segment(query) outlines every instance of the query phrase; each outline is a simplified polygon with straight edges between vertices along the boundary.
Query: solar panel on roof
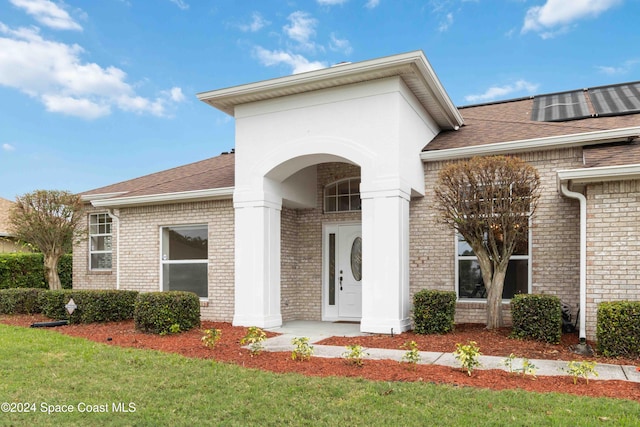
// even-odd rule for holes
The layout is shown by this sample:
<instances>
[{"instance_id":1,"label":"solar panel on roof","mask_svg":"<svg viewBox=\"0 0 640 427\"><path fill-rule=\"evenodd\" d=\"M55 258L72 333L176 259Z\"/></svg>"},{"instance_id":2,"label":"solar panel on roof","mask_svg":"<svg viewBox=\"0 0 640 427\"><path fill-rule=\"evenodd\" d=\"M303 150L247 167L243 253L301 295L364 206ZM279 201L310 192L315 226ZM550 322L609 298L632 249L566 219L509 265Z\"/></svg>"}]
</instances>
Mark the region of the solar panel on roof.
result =
<instances>
[{"instance_id":1,"label":"solar panel on roof","mask_svg":"<svg viewBox=\"0 0 640 427\"><path fill-rule=\"evenodd\" d=\"M640 111L640 82L632 83L590 89L589 93L595 110L598 115L611 115L622 114Z\"/></svg>"},{"instance_id":2,"label":"solar panel on roof","mask_svg":"<svg viewBox=\"0 0 640 427\"><path fill-rule=\"evenodd\" d=\"M535 121L543 121L547 122L573 120L582 118L591 117L586 98L583 91L574 91L570 92L538 96L534 98L531 119Z\"/></svg>"}]
</instances>

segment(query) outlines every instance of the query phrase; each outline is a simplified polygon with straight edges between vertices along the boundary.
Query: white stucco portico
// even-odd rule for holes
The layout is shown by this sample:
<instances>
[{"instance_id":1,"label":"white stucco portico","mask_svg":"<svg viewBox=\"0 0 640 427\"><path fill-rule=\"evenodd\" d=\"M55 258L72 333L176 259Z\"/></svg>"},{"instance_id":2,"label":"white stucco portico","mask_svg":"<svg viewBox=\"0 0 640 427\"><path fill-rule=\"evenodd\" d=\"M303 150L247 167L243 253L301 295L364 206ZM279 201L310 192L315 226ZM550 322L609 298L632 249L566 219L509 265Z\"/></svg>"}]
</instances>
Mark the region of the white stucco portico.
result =
<instances>
[{"instance_id":1,"label":"white stucco portico","mask_svg":"<svg viewBox=\"0 0 640 427\"><path fill-rule=\"evenodd\" d=\"M281 212L283 207L310 208L316 205L316 165L328 162L341 162L359 166L361 171L362 283L362 308L361 331L376 333L400 332L410 328L409 271L409 211L411 198L424 195L424 175L420 151L443 129L457 129L462 123L462 118L448 97L422 52L418 51L375 60L343 65L302 74L199 94L201 100L235 117L236 123L236 153L234 203L235 215L235 305L233 321L234 325L268 327L281 326Z\"/></svg>"}]
</instances>

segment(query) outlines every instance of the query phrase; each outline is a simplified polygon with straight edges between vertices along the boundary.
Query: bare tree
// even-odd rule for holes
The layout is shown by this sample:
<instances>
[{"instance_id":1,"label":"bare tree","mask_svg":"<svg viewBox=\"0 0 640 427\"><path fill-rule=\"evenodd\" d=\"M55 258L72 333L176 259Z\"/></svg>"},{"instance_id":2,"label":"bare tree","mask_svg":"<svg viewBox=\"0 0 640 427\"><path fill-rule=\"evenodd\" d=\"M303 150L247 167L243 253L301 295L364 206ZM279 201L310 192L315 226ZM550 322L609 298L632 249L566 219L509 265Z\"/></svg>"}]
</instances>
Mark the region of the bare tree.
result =
<instances>
[{"instance_id":1,"label":"bare tree","mask_svg":"<svg viewBox=\"0 0 640 427\"><path fill-rule=\"evenodd\" d=\"M529 219L534 212L539 198L539 175L534 167L515 157L496 156L492 157L475 157L469 160L448 164L440 171L435 193L438 206L443 221L458 232L471 247L478 260L487 294L487 328L492 329L503 326L503 319L501 307L505 276L510 259L518 245L526 244L529 232Z\"/></svg>"},{"instance_id":2,"label":"bare tree","mask_svg":"<svg viewBox=\"0 0 640 427\"><path fill-rule=\"evenodd\" d=\"M20 240L34 246L44 254L44 266L45 276L50 289L61 289L61 284L58 273L58 261L63 254L71 251L73 243L78 240L83 234L80 226L82 217L83 205L80 197L66 191L46 190L38 190L17 197L9 216L9 221L13 234Z\"/></svg>"}]
</instances>

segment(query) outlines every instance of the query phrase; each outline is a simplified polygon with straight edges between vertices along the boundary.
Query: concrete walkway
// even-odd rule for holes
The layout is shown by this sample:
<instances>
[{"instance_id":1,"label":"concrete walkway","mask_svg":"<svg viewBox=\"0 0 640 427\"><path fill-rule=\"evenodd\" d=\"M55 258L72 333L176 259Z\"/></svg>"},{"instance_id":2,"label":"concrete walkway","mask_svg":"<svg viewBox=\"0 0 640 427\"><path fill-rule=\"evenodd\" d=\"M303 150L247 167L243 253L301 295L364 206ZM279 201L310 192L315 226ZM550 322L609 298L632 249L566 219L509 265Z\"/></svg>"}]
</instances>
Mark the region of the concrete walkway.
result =
<instances>
[{"instance_id":1,"label":"concrete walkway","mask_svg":"<svg viewBox=\"0 0 640 427\"><path fill-rule=\"evenodd\" d=\"M360 325L352 323L339 323L308 321L293 321L284 323L282 327L267 329L280 335L266 340L264 347L268 351L291 352L294 347L291 343L292 338L299 337L308 337L310 343L314 345L314 357L341 358L346 349L338 346L316 345L315 343L333 336L348 337L365 336L370 334L361 333L359 329ZM635 366L625 365L597 364L595 370L599 376L589 376L590 380L622 380L640 383L640 375ZM536 366L536 376L553 376L570 375L566 372L568 365L568 361L533 359L529 361ZM420 351L421 364L434 364L453 367L461 366L452 353ZM365 359L385 359L401 361L406 351L401 350L366 348L367 355ZM509 370L502 363L506 357L498 356L483 356L478 357L481 365L478 369L494 369ZM513 364L513 370L522 368L523 359L515 358Z\"/></svg>"}]
</instances>

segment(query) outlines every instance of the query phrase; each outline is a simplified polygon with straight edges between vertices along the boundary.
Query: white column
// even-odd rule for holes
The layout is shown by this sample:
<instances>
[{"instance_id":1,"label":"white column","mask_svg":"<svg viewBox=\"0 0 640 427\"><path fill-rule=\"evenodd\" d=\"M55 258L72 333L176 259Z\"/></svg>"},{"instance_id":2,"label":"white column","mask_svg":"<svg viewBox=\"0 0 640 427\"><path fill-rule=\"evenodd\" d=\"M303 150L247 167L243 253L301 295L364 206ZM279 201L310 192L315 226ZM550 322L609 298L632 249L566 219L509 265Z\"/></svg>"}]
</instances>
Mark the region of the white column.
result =
<instances>
[{"instance_id":1,"label":"white column","mask_svg":"<svg viewBox=\"0 0 640 427\"><path fill-rule=\"evenodd\" d=\"M235 216L235 305L233 325L242 326L255 326L263 328L282 326L282 318L280 308L280 249L281 199L273 197L263 197L262 200L234 200Z\"/></svg>"},{"instance_id":2,"label":"white column","mask_svg":"<svg viewBox=\"0 0 640 427\"><path fill-rule=\"evenodd\" d=\"M409 207L410 193L399 189L387 190L364 191L361 187L362 207L363 260L363 303L361 325L362 332L391 334L403 332L410 328L409 273Z\"/></svg>"}]
</instances>

